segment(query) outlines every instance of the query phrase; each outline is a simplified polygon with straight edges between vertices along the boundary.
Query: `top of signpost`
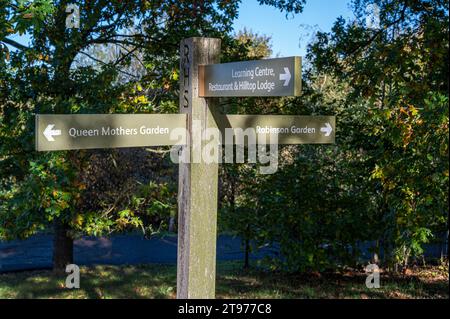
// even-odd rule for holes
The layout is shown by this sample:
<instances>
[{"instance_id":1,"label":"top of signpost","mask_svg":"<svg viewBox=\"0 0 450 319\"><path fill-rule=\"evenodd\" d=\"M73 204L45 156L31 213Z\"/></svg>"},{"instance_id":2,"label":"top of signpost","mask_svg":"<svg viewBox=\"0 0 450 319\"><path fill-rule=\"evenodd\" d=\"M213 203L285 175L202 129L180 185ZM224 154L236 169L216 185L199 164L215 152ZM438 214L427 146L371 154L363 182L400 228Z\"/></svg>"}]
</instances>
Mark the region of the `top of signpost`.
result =
<instances>
[{"instance_id":1,"label":"top of signpost","mask_svg":"<svg viewBox=\"0 0 450 319\"><path fill-rule=\"evenodd\" d=\"M299 96L301 93L301 57L292 57L258 60L206 65L199 66L199 96L204 97L240 97L263 96Z\"/></svg>"}]
</instances>

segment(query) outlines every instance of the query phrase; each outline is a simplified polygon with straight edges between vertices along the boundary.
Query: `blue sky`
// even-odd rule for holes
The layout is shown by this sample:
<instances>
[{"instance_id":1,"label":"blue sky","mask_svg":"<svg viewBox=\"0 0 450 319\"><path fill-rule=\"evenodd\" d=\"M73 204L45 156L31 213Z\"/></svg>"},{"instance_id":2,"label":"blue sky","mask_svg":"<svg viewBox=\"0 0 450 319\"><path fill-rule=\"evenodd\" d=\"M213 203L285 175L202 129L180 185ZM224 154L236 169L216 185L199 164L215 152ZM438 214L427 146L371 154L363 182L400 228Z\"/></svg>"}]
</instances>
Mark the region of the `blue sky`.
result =
<instances>
[{"instance_id":1,"label":"blue sky","mask_svg":"<svg viewBox=\"0 0 450 319\"><path fill-rule=\"evenodd\" d=\"M260 5L257 0L243 0L239 9L239 17L234 24L234 28L236 32L243 29L245 27L259 34L264 34L272 37L273 53L274 56L305 56L306 50L306 46L311 39L313 30L330 31L333 24L340 15L346 18L354 16L349 8L350 0L307 0L306 5L302 13L286 18L286 14L270 6Z\"/></svg>"}]
</instances>

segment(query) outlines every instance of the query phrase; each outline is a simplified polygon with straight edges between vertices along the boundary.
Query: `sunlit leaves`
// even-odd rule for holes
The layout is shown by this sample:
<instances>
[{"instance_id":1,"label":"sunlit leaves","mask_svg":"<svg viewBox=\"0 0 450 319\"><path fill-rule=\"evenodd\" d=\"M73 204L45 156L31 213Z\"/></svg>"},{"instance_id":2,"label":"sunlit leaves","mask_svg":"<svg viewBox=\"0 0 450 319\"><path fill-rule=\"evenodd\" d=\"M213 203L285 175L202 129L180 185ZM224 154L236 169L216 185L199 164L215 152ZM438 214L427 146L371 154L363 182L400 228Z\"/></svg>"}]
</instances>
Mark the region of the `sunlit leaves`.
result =
<instances>
[{"instance_id":1,"label":"sunlit leaves","mask_svg":"<svg viewBox=\"0 0 450 319\"><path fill-rule=\"evenodd\" d=\"M52 0L36 0L32 1L26 0L18 0L16 1L10 1L9 8L9 22L14 31L21 35L28 31L31 28L35 28L39 30L45 24L45 19L51 15L54 11L54 6Z\"/></svg>"},{"instance_id":2,"label":"sunlit leaves","mask_svg":"<svg viewBox=\"0 0 450 319\"><path fill-rule=\"evenodd\" d=\"M380 29L368 28L364 23L367 5L374 2L370 0L354 0L353 4L356 15L355 21L337 20L331 33L319 33L316 42L309 47L309 57L314 61L313 65L320 72L329 73L351 86L351 91L347 97L347 105L361 104L367 107L364 116L355 119L352 125L360 128L349 147L361 147L370 157L371 166L366 168L370 180L374 183L373 188L378 194L379 212L373 216L379 228L374 228L373 232L385 243L385 248L392 248L391 261L406 265L410 256L422 253L421 245L429 239L432 232L443 231L448 210L448 123L448 38L449 30L448 1L414 1L408 2L375 0L380 9Z\"/></svg>"}]
</instances>

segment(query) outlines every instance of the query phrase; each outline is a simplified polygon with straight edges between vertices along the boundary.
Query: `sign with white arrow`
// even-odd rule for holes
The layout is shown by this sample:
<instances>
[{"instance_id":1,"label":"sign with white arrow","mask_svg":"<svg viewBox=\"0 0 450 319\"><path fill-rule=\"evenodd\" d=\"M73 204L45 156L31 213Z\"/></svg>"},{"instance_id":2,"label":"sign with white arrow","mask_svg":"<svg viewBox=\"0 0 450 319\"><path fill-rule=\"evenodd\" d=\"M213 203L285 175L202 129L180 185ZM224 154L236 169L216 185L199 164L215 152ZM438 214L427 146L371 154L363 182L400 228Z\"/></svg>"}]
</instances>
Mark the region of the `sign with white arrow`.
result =
<instances>
[{"instance_id":1,"label":"sign with white arrow","mask_svg":"<svg viewBox=\"0 0 450 319\"><path fill-rule=\"evenodd\" d=\"M330 136L330 135L333 130L331 125L329 124L331 123L326 122L324 127L321 127L320 130L326 137Z\"/></svg>"},{"instance_id":2,"label":"sign with white arrow","mask_svg":"<svg viewBox=\"0 0 450 319\"><path fill-rule=\"evenodd\" d=\"M138 147L168 145L174 145L178 139L172 139L171 135L177 128L185 129L186 125L186 114L78 114L58 115L36 114L36 150L43 151L86 149L105 148Z\"/></svg>"},{"instance_id":3,"label":"sign with white arrow","mask_svg":"<svg viewBox=\"0 0 450 319\"><path fill-rule=\"evenodd\" d=\"M278 144L335 144L335 116L307 116L285 115L219 115L215 119L221 132L225 137L225 131L228 127L233 129L235 138L241 138L246 137L246 143L252 139L249 139L251 131L255 132L257 139L261 139L267 141L269 140L269 134L274 133L278 134ZM224 141L225 144L234 141ZM253 130L248 131L249 128Z\"/></svg>"},{"instance_id":4,"label":"sign with white arrow","mask_svg":"<svg viewBox=\"0 0 450 319\"><path fill-rule=\"evenodd\" d=\"M108 148L157 146L166 145L174 145L180 140L176 129L186 129L186 114L92 114L52 115L36 114L36 150L41 151ZM278 144L335 144L335 116L256 115L239 115L215 114L214 119L223 138L222 144L232 144L237 140L242 140L246 144L256 143L260 140L269 141L269 135L276 132ZM229 140L225 137L231 132L233 137Z\"/></svg>"},{"instance_id":5,"label":"sign with white arrow","mask_svg":"<svg viewBox=\"0 0 450 319\"><path fill-rule=\"evenodd\" d=\"M51 142L55 141L54 136L60 136L61 134L61 130L55 130L53 129L55 125L53 124L49 124L45 129L43 132L43 134L48 141Z\"/></svg>"},{"instance_id":6,"label":"sign with white arrow","mask_svg":"<svg viewBox=\"0 0 450 319\"><path fill-rule=\"evenodd\" d=\"M263 96L299 96L301 91L301 57L288 57L282 58L226 63L221 64L199 65L199 97L240 97Z\"/></svg>"}]
</instances>

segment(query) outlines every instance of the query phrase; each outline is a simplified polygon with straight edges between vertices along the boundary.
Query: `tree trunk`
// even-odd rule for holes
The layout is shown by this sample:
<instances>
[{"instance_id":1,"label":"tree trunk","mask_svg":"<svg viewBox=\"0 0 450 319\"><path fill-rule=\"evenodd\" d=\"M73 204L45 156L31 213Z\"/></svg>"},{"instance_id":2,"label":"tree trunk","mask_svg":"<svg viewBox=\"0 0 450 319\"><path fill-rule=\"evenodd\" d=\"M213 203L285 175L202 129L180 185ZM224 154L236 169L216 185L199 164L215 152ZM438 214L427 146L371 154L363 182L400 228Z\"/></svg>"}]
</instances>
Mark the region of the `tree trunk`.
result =
<instances>
[{"instance_id":1,"label":"tree trunk","mask_svg":"<svg viewBox=\"0 0 450 319\"><path fill-rule=\"evenodd\" d=\"M59 273L65 272L66 265L73 264L73 240L68 234L69 227L64 223L57 219L54 224L54 228L55 232L54 237L53 260L53 271Z\"/></svg>"},{"instance_id":2,"label":"tree trunk","mask_svg":"<svg viewBox=\"0 0 450 319\"><path fill-rule=\"evenodd\" d=\"M449 230L447 230L443 239L443 244L441 244L441 263L443 263L446 255L447 259L448 259L448 246Z\"/></svg>"},{"instance_id":3,"label":"tree trunk","mask_svg":"<svg viewBox=\"0 0 450 319\"><path fill-rule=\"evenodd\" d=\"M175 230L175 219L172 215L169 220L169 224L168 231L170 232L174 232Z\"/></svg>"},{"instance_id":4,"label":"tree trunk","mask_svg":"<svg viewBox=\"0 0 450 319\"><path fill-rule=\"evenodd\" d=\"M372 261L373 264L375 264L379 265L379 259L380 247L380 243L378 239L376 241L375 250L373 254Z\"/></svg>"}]
</instances>

